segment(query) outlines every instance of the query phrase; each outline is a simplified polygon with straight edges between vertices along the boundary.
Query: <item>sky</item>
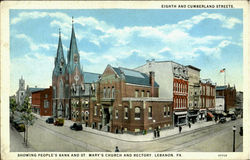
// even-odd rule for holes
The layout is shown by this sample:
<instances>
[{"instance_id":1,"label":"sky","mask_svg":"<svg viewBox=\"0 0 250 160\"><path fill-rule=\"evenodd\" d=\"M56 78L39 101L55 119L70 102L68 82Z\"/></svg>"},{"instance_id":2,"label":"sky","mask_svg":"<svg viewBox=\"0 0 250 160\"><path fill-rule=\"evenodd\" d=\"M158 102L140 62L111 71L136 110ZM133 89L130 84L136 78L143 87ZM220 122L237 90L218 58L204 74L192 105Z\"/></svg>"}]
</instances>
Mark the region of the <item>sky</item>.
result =
<instances>
[{"instance_id":1,"label":"sky","mask_svg":"<svg viewBox=\"0 0 250 160\"><path fill-rule=\"evenodd\" d=\"M108 64L117 67L135 68L146 63L146 60L167 61L171 60L184 65L192 65L201 69L200 76L203 80L209 78L218 85L224 85L224 73L220 73L221 69L226 68L226 83L236 87L237 90L243 91L243 49L242 44L243 24L242 9L200 9L195 10L167 9L154 9L150 10L140 9L136 10L132 9L96 9L74 10L12 10L10 12L10 63L11 68L10 77L11 89L10 94L13 95L18 89L19 80L22 75L25 80L25 86L47 88L52 85L52 74L58 43L59 29L60 27L65 59L69 48L72 25L72 15L74 18L74 26L80 58L81 65L84 71L98 73L102 73Z\"/></svg>"}]
</instances>

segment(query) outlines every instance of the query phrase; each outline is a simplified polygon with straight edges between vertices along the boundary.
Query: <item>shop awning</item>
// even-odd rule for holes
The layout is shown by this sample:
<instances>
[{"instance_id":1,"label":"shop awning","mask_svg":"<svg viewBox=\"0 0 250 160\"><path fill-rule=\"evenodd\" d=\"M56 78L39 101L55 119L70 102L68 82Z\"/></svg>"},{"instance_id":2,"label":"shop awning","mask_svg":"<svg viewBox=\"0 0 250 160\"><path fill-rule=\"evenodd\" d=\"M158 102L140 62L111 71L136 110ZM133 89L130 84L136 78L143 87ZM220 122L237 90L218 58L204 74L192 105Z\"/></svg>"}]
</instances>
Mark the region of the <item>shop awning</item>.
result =
<instances>
[{"instance_id":1,"label":"shop awning","mask_svg":"<svg viewBox=\"0 0 250 160\"><path fill-rule=\"evenodd\" d=\"M187 111L183 111L185 112L176 112L173 114L177 115L180 115L187 114Z\"/></svg>"},{"instance_id":2,"label":"shop awning","mask_svg":"<svg viewBox=\"0 0 250 160\"><path fill-rule=\"evenodd\" d=\"M209 117L214 118L213 114L210 112L207 113Z\"/></svg>"}]
</instances>

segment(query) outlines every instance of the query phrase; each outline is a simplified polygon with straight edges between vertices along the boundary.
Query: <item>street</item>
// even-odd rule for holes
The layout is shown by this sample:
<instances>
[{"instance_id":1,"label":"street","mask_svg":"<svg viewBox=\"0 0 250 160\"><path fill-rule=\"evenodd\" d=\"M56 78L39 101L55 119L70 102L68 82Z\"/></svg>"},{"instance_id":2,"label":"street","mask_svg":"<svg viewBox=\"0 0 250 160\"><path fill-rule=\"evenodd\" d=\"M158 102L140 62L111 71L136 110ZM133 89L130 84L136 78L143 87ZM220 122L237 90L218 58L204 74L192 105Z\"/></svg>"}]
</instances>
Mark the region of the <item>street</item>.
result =
<instances>
[{"instance_id":1,"label":"street","mask_svg":"<svg viewBox=\"0 0 250 160\"><path fill-rule=\"evenodd\" d=\"M162 137L148 141L139 141L141 142L123 140L102 135L87 131L83 129L83 131L76 131L70 130L68 126L57 127L52 124L47 124L40 119L37 119L34 125L29 127L29 151L38 151L77 152L113 152L116 146L118 146L121 152L173 152L171 151L178 152L232 152L233 135L232 126L237 126L236 135L236 151L242 151L242 147L243 137L239 135L239 129L242 124L242 119L238 119L235 121L229 121L223 124L216 124L209 126L192 130L166 137ZM27 151L23 148L22 140L18 143L17 139L23 139L22 138L23 133L17 133L11 126L10 131L10 151ZM125 134L120 136L125 136Z\"/></svg>"}]
</instances>

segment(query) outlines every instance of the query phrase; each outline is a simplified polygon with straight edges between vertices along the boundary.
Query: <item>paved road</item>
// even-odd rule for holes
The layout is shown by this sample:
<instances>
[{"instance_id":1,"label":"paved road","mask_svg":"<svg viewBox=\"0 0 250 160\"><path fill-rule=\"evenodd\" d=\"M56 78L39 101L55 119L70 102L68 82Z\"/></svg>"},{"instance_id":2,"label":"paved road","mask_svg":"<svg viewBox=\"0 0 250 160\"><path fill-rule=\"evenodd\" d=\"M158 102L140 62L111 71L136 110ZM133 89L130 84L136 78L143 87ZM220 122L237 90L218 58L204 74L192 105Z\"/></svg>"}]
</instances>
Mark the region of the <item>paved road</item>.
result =
<instances>
[{"instance_id":1,"label":"paved road","mask_svg":"<svg viewBox=\"0 0 250 160\"><path fill-rule=\"evenodd\" d=\"M10 152L28 152L26 151L30 152L35 151L34 149L30 147L26 147L24 143L23 137L24 136L20 135L24 133L20 133L15 130L15 128L11 127L10 128Z\"/></svg>"},{"instance_id":2,"label":"paved road","mask_svg":"<svg viewBox=\"0 0 250 160\"><path fill-rule=\"evenodd\" d=\"M189 152L189 151L196 152L194 151L202 152L200 151L209 152L228 152L232 151L232 126L236 125L238 129L242 124L242 119L238 119L237 121L231 121L224 124L218 124L204 128L195 130L188 132L168 137L157 139L152 141L144 142L130 142L111 138L84 131L73 131L66 127L57 127L51 124L47 124L43 121L37 120L34 125L29 128L29 140L31 144L31 148L33 148L38 151L60 151L58 152L71 151L78 152L95 151L99 152L104 151L114 151L115 146L119 146L120 151L139 151L174 151ZM236 131L236 151L242 151L242 136L239 135L238 131Z\"/></svg>"}]
</instances>

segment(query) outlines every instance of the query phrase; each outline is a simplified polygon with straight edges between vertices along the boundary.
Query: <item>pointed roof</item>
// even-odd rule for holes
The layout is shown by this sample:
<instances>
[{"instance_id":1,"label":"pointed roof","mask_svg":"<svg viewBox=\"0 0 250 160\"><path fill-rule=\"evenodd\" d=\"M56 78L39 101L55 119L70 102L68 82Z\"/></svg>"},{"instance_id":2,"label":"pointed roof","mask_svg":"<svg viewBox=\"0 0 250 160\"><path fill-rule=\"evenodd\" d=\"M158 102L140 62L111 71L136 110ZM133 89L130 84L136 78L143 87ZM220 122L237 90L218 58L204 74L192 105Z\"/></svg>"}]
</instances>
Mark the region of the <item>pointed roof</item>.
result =
<instances>
[{"instance_id":1,"label":"pointed roof","mask_svg":"<svg viewBox=\"0 0 250 160\"><path fill-rule=\"evenodd\" d=\"M57 54L55 60L55 67L53 73L54 75L58 75L60 72L59 73L60 70L60 66L62 62L64 64L62 69L61 73L63 73L64 74L66 62L64 56L62 43L61 38L61 32L59 27L59 38L58 43Z\"/></svg>"},{"instance_id":2,"label":"pointed roof","mask_svg":"<svg viewBox=\"0 0 250 160\"><path fill-rule=\"evenodd\" d=\"M59 39L58 43L57 56L57 61L60 62L62 58L64 61L65 62L64 56L62 43L61 38L61 32L59 27Z\"/></svg>"},{"instance_id":3,"label":"pointed roof","mask_svg":"<svg viewBox=\"0 0 250 160\"><path fill-rule=\"evenodd\" d=\"M79 67L78 68L81 72L82 74L82 71L80 65L80 58L77 45L76 38L75 34L73 20L73 16L72 19L72 31L71 36L70 45L68 53L68 67L67 65L69 73L72 73L74 71L75 67ZM78 61L78 63L75 63L74 60L74 56L77 55Z\"/></svg>"}]
</instances>

